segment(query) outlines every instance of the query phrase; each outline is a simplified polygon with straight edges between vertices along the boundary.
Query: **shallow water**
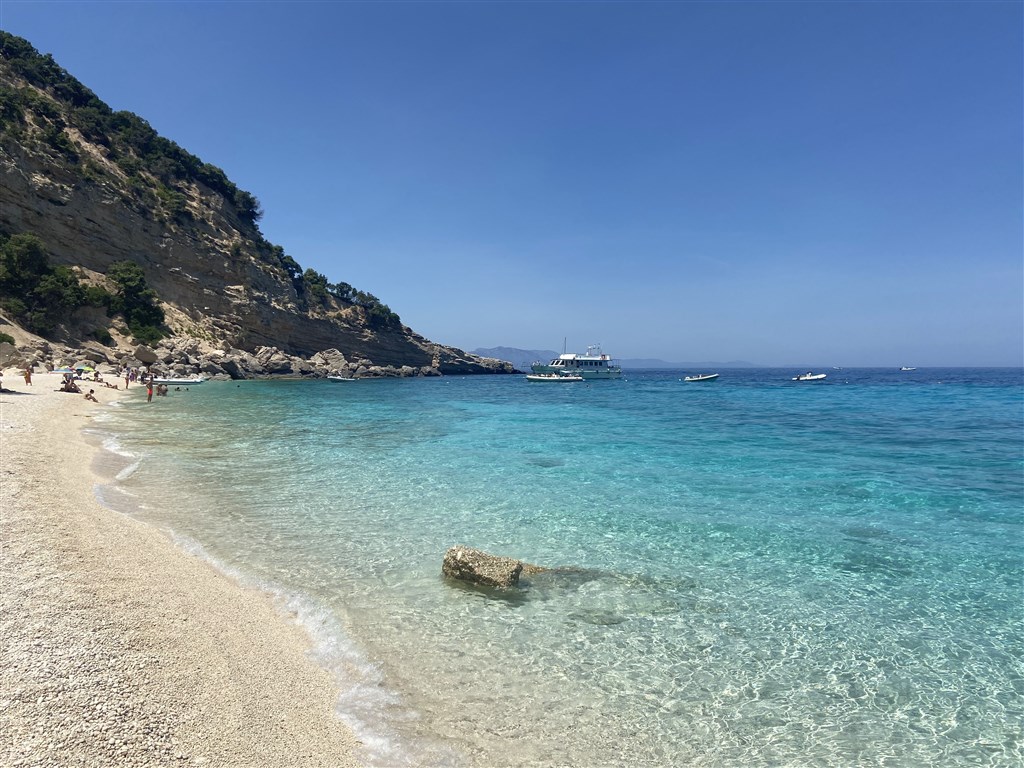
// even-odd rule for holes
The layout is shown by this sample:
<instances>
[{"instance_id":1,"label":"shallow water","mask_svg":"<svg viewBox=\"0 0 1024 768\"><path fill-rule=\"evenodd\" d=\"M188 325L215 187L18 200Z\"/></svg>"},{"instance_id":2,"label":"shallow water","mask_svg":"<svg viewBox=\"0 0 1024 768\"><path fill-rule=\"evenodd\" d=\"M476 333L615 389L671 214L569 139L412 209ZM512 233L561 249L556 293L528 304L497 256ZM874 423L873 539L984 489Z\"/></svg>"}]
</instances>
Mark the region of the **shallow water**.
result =
<instances>
[{"instance_id":1,"label":"shallow water","mask_svg":"<svg viewBox=\"0 0 1024 768\"><path fill-rule=\"evenodd\" d=\"M785 765L818 766L1021 765L1024 694L1022 580L1024 564L1024 388L1020 369L844 370L818 383L792 383L790 370L728 370L714 383L683 384L681 372L627 372L626 380L557 385L528 384L519 376L366 381L211 382L155 400L127 399L105 423L109 445L134 465L101 493L107 503L174 531L183 544L247 581L275 591L317 639L320 660L336 672L343 690L338 708L368 745L367 760L380 765ZM536 577L514 596L485 594L446 583L439 574L443 551L458 542L563 570Z\"/></svg>"}]
</instances>

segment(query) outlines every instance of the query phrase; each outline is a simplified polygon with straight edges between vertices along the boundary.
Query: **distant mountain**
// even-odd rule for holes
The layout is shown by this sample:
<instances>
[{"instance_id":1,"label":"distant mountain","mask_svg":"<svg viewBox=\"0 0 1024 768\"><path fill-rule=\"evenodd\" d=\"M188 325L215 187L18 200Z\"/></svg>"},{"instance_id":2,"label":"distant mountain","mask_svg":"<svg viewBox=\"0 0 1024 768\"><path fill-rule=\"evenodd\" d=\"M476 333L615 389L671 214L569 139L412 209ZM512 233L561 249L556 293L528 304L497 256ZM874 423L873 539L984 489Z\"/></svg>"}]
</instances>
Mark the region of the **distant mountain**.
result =
<instances>
[{"instance_id":1,"label":"distant mountain","mask_svg":"<svg viewBox=\"0 0 1024 768\"><path fill-rule=\"evenodd\" d=\"M720 368L749 368L758 367L754 364L744 361L712 362L670 362L659 359L619 359L614 360L625 369L699 369L706 370ZM507 347L495 347L493 348L479 348L472 351L475 355L503 360L512 363L517 370L527 371L532 363L541 360L545 362L561 354L551 350L529 350Z\"/></svg>"}]
</instances>

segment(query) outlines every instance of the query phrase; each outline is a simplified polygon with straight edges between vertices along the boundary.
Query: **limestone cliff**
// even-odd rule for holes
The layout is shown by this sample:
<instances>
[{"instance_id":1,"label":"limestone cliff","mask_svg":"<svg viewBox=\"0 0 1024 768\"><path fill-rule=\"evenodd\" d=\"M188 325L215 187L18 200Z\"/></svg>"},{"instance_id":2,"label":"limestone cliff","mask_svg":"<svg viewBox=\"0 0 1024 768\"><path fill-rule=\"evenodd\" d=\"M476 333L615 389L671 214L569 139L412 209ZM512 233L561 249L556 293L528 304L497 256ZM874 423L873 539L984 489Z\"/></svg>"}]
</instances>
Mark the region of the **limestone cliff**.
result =
<instances>
[{"instance_id":1,"label":"limestone cliff","mask_svg":"<svg viewBox=\"0 0 1024 768\"><path fill-rule=\"evenodd\" d=\"M324 350L337 349L349 360L364 360L380 366L432 369L441 373L511 372L511 366L431 342L404 325L370 294L308 282L295 260L264 238L257 227L259 212L255 198L239 190L219 171L154 133L145 121L128 113L114 113L47 56L41 58L27 42L0 31L0 231L9 236L31 231L44 241L53 264L73 267L85 278L101 282L111 264L127 259L139 265L165 310L167 329L175 338L253 353L271 347L291 356L309 357ZM113 338L130 342L112 319Z\"/></svg>"}]
</instances>

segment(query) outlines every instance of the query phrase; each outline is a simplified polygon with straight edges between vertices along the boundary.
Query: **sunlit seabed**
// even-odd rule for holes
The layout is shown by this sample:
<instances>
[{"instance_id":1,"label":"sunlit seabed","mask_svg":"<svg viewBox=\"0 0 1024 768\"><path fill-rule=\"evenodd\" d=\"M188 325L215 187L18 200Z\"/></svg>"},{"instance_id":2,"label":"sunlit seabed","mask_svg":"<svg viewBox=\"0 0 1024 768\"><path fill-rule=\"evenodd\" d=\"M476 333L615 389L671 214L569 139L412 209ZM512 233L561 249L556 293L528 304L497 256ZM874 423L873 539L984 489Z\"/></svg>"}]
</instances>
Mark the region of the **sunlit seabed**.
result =
<instances>
[{"instance_id":1,"label":"sunlit seabed","mask_svg":"<svg viewBox=\"0 0 1024 768\"><path fill-rule=\"evenodd\" d=\"M315 637L320 661L334 670L343 686L338 708L367 744L367 760L382 765L992 765L1021 765L1024 714L1022 378L1020 370L922 370L912 373L851 369L818 384L793 384L790 371L726 370L714 384L682 384L680 372L637 372L624 381L544 387L515 376L360 382L212 382L147 403L131 398L102 424L121 460L101 494L107 503L174 532L182 544L244 581L271 590ZM445 583L438 574L444 550L459 542L559 569L536 577L512 596L486 595Z\"/></svg>"}]
</instances>

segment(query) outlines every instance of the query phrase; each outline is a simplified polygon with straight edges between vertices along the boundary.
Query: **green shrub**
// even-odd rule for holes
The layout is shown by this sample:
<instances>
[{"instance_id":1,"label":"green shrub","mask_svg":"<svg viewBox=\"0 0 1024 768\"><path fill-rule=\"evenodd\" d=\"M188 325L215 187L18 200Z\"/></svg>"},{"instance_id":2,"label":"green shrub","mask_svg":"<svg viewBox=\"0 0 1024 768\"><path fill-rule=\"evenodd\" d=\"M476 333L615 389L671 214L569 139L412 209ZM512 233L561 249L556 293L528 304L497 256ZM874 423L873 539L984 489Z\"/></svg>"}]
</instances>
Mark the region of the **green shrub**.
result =
<instances>
[{"instance_id":1,"label":"green shrub","mask_svg":"<svg viewBox=\"0 0 1024 768\"><path fill-rule=\"evenodd\" d=\"M92 331L90 335L102 344L107 346L111 346L114 344L114 340L108 329L104 328L99 328Z\"/></svg>"},{"instance_id":2,"label":"green shrub","mask_svg":"<svg viewBox=\"0 0 1024 768\"><path fill-rule=\"evenodd\" d=\"M111 299L109 310L123 315L134 337L144 343L153 343L163 338L164 334L160 329L164 322L164 311L158 306L156 293L147 286L143 269L132 261L120 261L111 265L106 276L118 286L117 292Z\"/></svg>"},{"instance_id":3,"label":"green shrub","mask_svg":"<svg viewBox=\"0 0 1024 768\"><path fill-rule=\"evenodd\" d=\"M387 305L381 304L376 304L366 309L367 324L374 330L391 329L397 329L401 328L401 321L399 315L391 311Z\"/></svg>"},{"instance_id":4,"label":"green shrub","mask_svg":"<svg viewBox=\"0 0 1024 768\"><path fill-rule=\"evenodd\" d=\"M6 296L0 299L0 305L15 318L22 318L28 311L27 305L21 300L15 297Z\"/></svg>"},{"instance_id":5,"label":"green shrub","mask_svg":"<svg viewBox=\"0 0 1024 768\"><path fill-rule=\"evenodd\" d=\"M159 342L165 335L158 327L129 322L129 329L135 341L139 343L151 346Z\"/></svg>"},{"instance_id":6,"label":"green shrub","mask_svg":"<svg viewBox=\"0 0 1024 768\"><path fill-rule=\"evenodd\" d=\"M53 125L44 130L43 137L47 144L54 149L73 162L78 162L79 155L75 146L63 129L63 128Z\"/></svg>"},{"instance_id":7,"label":"green shrub","mask_svg":"<svg viewBox=\"0 0 1024 768\"><path fill-rule=\"evenodd\" d=\"M0 343L15 344L15 339L10 335L4 332L0 332Z\"/></svg>"}]
</instances>

